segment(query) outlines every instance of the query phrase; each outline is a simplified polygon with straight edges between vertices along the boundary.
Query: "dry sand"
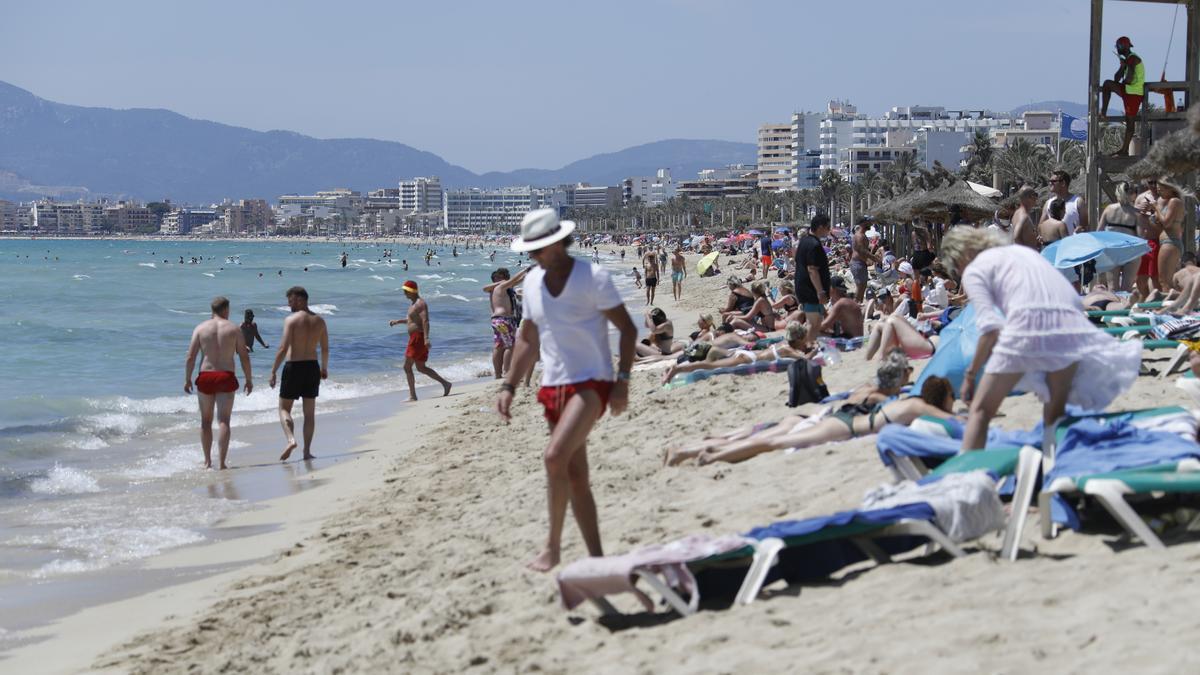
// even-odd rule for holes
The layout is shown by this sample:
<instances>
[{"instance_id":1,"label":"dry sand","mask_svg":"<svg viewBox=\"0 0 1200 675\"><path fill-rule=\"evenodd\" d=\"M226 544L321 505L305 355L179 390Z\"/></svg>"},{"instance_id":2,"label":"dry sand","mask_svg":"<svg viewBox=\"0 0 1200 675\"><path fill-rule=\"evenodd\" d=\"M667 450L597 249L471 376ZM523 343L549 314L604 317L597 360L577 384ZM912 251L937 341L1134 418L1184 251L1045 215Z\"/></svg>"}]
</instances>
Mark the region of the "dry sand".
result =
<instances>
[{"instance_id":1,"label":"dry sand","mask_svg":"<svg viewBox=\"0 0 1200 675\"><path fill-rule=\"evenodd\" d=\"M372 440L391 444L392 466L378 468L377 485L351 501L325 505L336 512L271 562L244 570L207 595L156 593L176 617L98 657L92 667L129 672L457 672L473 667L480 672L708 672L799 671L830 672L1029 671L1180 671L1198 667L1190 642L1200 633L1199 592L1188 585L1200 555L1197 543L1175 543L1164 553L1116 544L1114 535L1068 533L1048 542L1028 527L1022 560L1012 564L995 560L996 536L972 544L965 560L941 557L855 570L827 583L794 588L771 586L753 606L707 611L686 619L662 614L603 624L588 604L569 614L560 607L553 576L526 571L523 564L540 549L546 522L541 455L547 432L531 390L520 390L513 423L504 427L492 412L493 387L454 398L414 443L402 420L390 420ZM602 419L589 440L592 474L606 550L613 553L697 532L738 532L782 518L798 518L854 507L865 491L889 479L869 438L758 458L740 465L661 467L662 449L706 432L784 416L787 376L720 377L666 392L657 385L658 372L637 372L632 386L630 413ZM685 299L677 308L666 285L657 303L679 320L677 334L689 333L696 309L714 309L724 298L721 278L685 281ZM1180 403L1179 389L1145 376L1114 408ZM825 373L831 390L844 390L865 382L874 368L858 352ZM1003 425L1029 427L1041 413L1036 400L1026 395L1005 402ZM563 556L570 561L585 552L569 518ZM629 612L638 606L627 596L616 603ZM643 306L640 299L629 306L638 322ZM112 611L113 622L134 607Z\"/></svg>"}]
</instances>

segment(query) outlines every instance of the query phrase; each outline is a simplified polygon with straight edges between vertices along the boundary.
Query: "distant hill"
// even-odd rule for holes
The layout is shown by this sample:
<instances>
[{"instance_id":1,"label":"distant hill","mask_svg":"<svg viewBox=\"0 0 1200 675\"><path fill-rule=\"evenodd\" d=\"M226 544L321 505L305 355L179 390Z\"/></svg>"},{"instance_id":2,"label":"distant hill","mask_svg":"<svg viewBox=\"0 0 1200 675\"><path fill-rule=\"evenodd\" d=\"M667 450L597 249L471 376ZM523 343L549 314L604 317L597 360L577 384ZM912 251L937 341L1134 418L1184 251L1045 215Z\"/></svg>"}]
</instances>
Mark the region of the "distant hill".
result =
<instances>
[{"instance_id":1,"label":"distant hill","mask_svg":"<svg viewBox=\"0 0 1200 675\"><path fill-rule=\"evenodd\" d=\"M755 160L754 144L701 140L666 140L590 157L557 170L529 169L480 176L431 153L397 142L368 139L318 139L287 131L263 132L185 117L167 110L90 108L51 102L15 86L0 81L0 197L29 200L42 195L70 198L86 195L154 200L169 197L177 202L205 203L227 198L275 198L279 195L342 187L364 190L394 186L400 178L436 174L447 187L522 185L552 185L582 181L613 185L629 175L651 175L659 167L670 167L676 178L691 178L699 169Z\"/></svg>"},{"instance_id":2,"label":"distant hill","mask_svg":"<svg viewBox=\"0 0 1200 675\"><path fill-rule=\"evenodd\" d=\"M1021 106L1014 109L1011 112L1014 116L1018 116L1029 110L1056 112L1060 110L1064 113L1079 118L1087 118L1088 110L1087 104L1078 103L1066 101L1043 101Z\"/></svg>"}]
</instances>

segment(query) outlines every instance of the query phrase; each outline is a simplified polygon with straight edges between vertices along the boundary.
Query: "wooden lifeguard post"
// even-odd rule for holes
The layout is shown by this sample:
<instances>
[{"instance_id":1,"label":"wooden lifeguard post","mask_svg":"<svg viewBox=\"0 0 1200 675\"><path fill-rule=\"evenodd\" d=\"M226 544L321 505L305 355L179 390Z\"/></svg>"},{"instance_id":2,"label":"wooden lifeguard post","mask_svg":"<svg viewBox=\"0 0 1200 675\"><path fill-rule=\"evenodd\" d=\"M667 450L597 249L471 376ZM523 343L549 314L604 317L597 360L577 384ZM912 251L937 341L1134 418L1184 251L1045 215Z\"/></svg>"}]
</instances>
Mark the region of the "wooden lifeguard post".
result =
<instances>
[{"instance_id":1,"label":"wooden lifeguard post","mask_svg":"<svg viewBox=\"0 0 1200 675\"><path fill-rule=\"evenodd\" d=\"M1094 227L1099 221L1102 202L1116 202L1116 185L1111 176L1122 173L1145 154L1156 140L1184 126L1187 109L1200 104L1200 0L1124 0L1120 1L1178 6L1186 12L1185 25L1186 40L1185 79L1181 81L1152 82L1147 68L1146 103L1151 102L1151 94L1163 91L1182 92L1184 96L1183 106L1177 112L1167 112L1161 109L1150 112L1143 106L1138 122L1135 139L1139 140L1137 153L1126 157L1103 156L1100 147L1102 122L1124 122L1124 116L1111 116L1099 109L1102 83L1109 76L1102 74L1102 57L1107 53L1102 35L1104 0L1091 0L1089 83L1086 198L1089 222ZM1195 250L1196 217L1193 203L1188 205L1184 227L1184 244L1187 251ZM1188 187L1195 187L1195 173L1183 178Z\"/></svg>"}]
</instances>

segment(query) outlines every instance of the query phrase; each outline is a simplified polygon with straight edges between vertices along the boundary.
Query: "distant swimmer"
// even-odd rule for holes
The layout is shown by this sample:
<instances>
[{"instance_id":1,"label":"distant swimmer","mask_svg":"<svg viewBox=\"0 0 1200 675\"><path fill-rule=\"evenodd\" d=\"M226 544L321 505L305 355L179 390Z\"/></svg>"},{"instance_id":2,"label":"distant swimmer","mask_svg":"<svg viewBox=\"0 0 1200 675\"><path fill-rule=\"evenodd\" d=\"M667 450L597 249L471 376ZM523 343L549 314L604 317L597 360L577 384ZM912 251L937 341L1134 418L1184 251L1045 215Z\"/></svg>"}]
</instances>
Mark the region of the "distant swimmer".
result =
<instances>
[{"instance_id":1,"label":"distant swimmer","mask_svg":"<svg viewBox=\"0 0 1200 675\"><path fill-rule=\"evenodd\" d=\"M212 468L212 423L215 410L218 421L219 468L225 470L230 438L230 421L235 393L239 387L234 368L234 355L239 356L246 381L244 392L248 395L253 391L251 365L246 344L238 327L228 320L230 311L229 300L224 297L215 297L211 303L212 317L200 324L194 329L186 359L184 392L191 395L193 386L192 375L198 353L203 352L199 374L194 383L198 393L201 422L201 440L206 468Z\"/></svg>"},{"instance_id":2,"label":"distant swimmer","mask_svg":"<svg viewBox=\"0 0 1200 675\"><path fill-rule=\"evenodd\" d=\"M426 365L431 347L429 312L427 303L420 297L417 283L410 280L404 282L402 288L406 297L412 302L405 319L390 320L389 326L395 326L399 324L407 324L409 335L405 356L404 368L410 394L409 401L416 401L415 378L413 370L415 365L416 370L441 384L444 389L444 396L448 396L451 390L452 384Z\"/></svg>"},{"instance_id":3,"label":"distant swimmer","mask_svg":"<svg viewBox=\"0 0 1200 675\"><path fill-rule=\"evenodd\" d=\"M325 320L308 308L308 293L303 287L295 286L287 290L286 298L292 314L285 319L283 332L271 372L269 386L274 390L276 383L276 372L285 359L279 389L279 416L287 444L279 460L286 461L296 446L292 409L296 399L303 399L302 406L304 417L303 435L304 439L303 459L312 459L311 447L315 426L315 405L321 381L328 378L329 341ZM318 346L320 350L320 362L317 356Z\"/></svg>"},{"instance_id":4,"label":"distant swimmer","mask_svg":"<svg viewBox=\"0 0 1200 675\"><path fill-rule=\"evenodd\" d=\"M342 268L347 267L348 261L348 257L346 252L341 253L340 262Z\"/></svg>"},{"instance_id":5,"label":"distant swimmer","mask_svg":"<svg viewBox=\"0 0 1200 675\"><path fill-rule=\"evenodd\" d=\"M247 309L244 314L244 320L240 327L244 341L249 351L252 352L255 339L265 348L269 348L269 345L265 343L254 320L255 316L253 310Z\"/></svg>"}]
</instances>

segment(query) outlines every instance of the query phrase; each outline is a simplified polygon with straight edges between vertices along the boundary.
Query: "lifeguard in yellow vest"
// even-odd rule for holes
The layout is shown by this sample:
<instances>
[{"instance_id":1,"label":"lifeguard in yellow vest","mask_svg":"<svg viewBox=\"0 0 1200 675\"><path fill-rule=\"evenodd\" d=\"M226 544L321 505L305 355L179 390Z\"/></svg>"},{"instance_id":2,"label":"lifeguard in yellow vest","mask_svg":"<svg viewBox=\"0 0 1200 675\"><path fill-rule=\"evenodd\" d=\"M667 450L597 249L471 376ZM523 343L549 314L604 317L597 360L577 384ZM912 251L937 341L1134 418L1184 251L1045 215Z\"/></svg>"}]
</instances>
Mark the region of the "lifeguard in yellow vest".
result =
<instances>
[{"instance_id":1,"label":"lifeguard in yellow vest","mask_svg":"<svg viewBox=\"0 0 1200 675\"><path fill-rule=\"evenodd\" d=\"M1132 44L1129 38L1122 36L1116 40L1116 51L1120 61L1120 66L1113 79L1104 82L1102 91L1101 114L1106 114L1111 96L1114 92L1123 99L1124 105L1126 126L1123 143L1120 149L1114 156L1123 156L1128 154L1130 144L1134 135L1135 121L1143 101L1145 90L1145 78L1144 65L1139 56L1132 52Z\"/></svg>"}]
</instances>

